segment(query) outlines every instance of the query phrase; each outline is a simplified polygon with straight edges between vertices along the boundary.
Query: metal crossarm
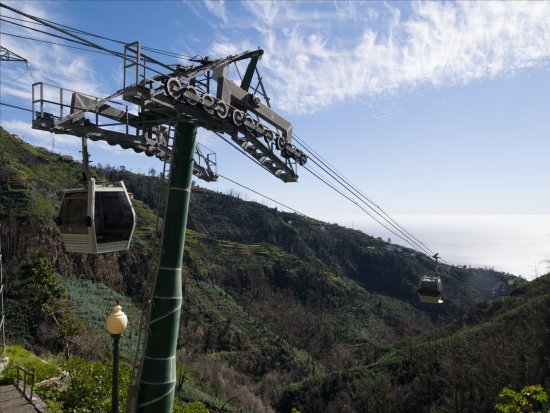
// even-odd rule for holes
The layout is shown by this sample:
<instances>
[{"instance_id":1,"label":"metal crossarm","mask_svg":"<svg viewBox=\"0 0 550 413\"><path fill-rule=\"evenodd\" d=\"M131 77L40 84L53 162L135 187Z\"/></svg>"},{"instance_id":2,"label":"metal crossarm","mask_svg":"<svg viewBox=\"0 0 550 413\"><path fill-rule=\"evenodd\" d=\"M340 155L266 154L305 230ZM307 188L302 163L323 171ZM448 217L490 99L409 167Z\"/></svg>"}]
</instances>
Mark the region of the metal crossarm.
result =
<instances>
[{"instance_id":1,"label":"metal crossarm","mask_svg":"<svg viewBox=\"0 0 550 413\"><path fill-rule=\"evenodd\" d=\"M34 84L32 90L33 128L60 134L68 134L106 142L159 158L165 162L170 158L170 176L160 259L147 319L147 332L137 386L127 401L127 412L154 413L172 411L175 388L175 359L181 304L181 274L192 174L207 181L217 180L215 153L206 154L196 143L197 128L202 127L220 135L228 135L236 146L276 177L285 182L294 182L298 180L297 168L307 162L307 155L293 145L292 124L272 109L257 68L258 61L263 54L262 50L249 51L215 60L208 57L191 61L189 66L171 66L142 55L139 41L125 45L123 53L115 53L124 59L123 88L105 98L99 98L79 92L40 83ZM239 85L228 77L233 64L241 75L237 63L249 60L244 76Z\"/></svg>"},{"instance_id":2,"label":"metal crossarm","mask_svg":"<svg viewBox=\"0 0 550 413\"><path fill-rule=\"evenodd\" d=\"M6 48L2 46L0 46L0 61L18 61L27 63L27 59L24 58Z\"/></svg>"},{"instance_id":3,"label":"metal crossarm","mask_svg":"<svg viewBox=\"0 0 550 413\"><path fill-rule=\"evenodd\" d=\"M32 128L48 131L57 134L66 134L80 137L85 136L94 141L104 141L111 145L118 145L125 149L131 149L138 153L144 153L148 156L154 156L163 161L171 159L171 149L168 144L174 129L168 124L159 123L159 115L147 112L132 113L131 109L128 104L114 99L121 95L123 91L118 91L107 98L102 99L67 89L40 82L33 84L33 111L35 118L32 122ZM205 157L197 146L194 173L200 179L207 181L217 181L215 155L210 153ZM168 119L164 117L162 121Z\"/></svg>"}]
</instances>

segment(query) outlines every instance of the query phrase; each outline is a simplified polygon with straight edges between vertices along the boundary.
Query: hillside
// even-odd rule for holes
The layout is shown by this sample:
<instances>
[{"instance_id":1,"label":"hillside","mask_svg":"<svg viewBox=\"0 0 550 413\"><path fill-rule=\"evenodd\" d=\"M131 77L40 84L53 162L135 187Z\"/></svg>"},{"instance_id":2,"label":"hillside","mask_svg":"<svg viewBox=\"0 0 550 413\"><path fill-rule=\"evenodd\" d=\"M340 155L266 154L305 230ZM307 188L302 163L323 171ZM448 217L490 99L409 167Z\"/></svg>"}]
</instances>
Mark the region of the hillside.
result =
<instances>
[{"instance_id":1,"label":"hillside","mask_svg":"<svg viewBox=\"0 0 550 413\"><path fill-rule=\"evenodd\" d=\"M397 412L490 412L502 387L520 388L529 383L540 383L546 388L550 387L550 311L550 273L526 285L516 288L511 295L496 301L480 304L448 325L396 345L391 352L370 365L318 377L294 385L283 393L277 405L280 411L288 411L291 406L298 406L302 412L368 412L372 411Z\"/></svg>"},{"instance_id":2,"label":"hillside","mask_svg":"<svg viewBox=\"0 0 550 413\"><path fill-rule=\"evenodd\" d=\"M516 277L488 270L441 266L447 303L435 307L419 303L416 292L420 274L433 271L433 263L411 250L390 244L357 231L288 213L194 186L192 195L185 256L184 295L180 331L179 356L198 378L192 385L223 400L232 397L233 385L241 386L236 405L259 411L271 411L267 405L277 400L281 407L295 396L280 399L279 388L307 378L377 363L395 352L392 345L414 337L465 313L477 303L496 297L494 287L500 295L520 282ZM7 316L18 313L18 298L24 294L20 265L43 251L54 264L68 292L68 300L73 311L88 327L85 336L74 339L74 353L89 357L104 354L107 344L101 321L109 310L107 301L94 308L94 296L125 297L137 319L147 278L155 265L155 230L161 182L157 177L138 175L110 167L96 168L93 172L97 177L124 181L134 195L138 224L130 252L93 256L66 253L53 220L59 201L58 191L77 183L81 173L79 164L25 143L0 130L0 206L1 234L7 268ZM17 327L7 331L10 341L53 351L59 350L34 330L30 330L24 316L19 314ZM181 394L199 394L182 381ZM130 360L132 344L125 355ZM90 351L90 343L95 343L95 351Z\"/></svg>"}]
</instances>

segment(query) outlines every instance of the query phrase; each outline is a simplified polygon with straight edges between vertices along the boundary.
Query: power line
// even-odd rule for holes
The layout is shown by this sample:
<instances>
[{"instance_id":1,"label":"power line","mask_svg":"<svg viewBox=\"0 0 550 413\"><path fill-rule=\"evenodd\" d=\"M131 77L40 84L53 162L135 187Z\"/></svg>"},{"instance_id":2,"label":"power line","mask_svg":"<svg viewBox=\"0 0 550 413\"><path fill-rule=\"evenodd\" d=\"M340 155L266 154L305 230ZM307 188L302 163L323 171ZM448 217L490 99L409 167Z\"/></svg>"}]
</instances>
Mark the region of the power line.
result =
<instances>
[{"instance_id":1,"label":"power line","mask_svg":"<svg viewBox=\"0 0 550 413\"><path fill-rule=\"evenodd\" d=\"M352 199L341 191L314 172L308 167L304 167L305 171L306 170L326 185L328 186L345 198L359 207L365 213L379 224L386 229L395 236L406 242L410 245L410 242L409 242L399 234L394 231L381 222L373 215L365 209L357 202ZM418 250L418 249L413 247L413 249Z\"/></svg>"},{"instance_id":2,"label":"power line","mask_svg":"<svg viewBox=\"0 0 550 413\"><path fill-rule=\"evenodd\" d=\"M87 49L75 46L68 45L60 43L53 42L45 40L18 35L10 33L0 32L1 35L5 35L24 39L54 45L61 46L69 48L81 50L89 52L107 55L111 56L111 54L104 52L96 50ZM74 41L77 43L86 45L85 44L85 43L78 42ZM68 40L72 40L70 39L65 39ZM55 37L59 37L61 36L57 36Z\"/></svg>"},{"instance_id":3,"label":"power line","mask_svg":"<svg viewBox=\"0 0 550 413\"><path fill-rule=\"evenodd\" d=\"M58 31L75 38L93 47L115 55L119 57L124 57L121 53L106 48L98 44L94 43L75 34L67 32L66 30L59 27L57 27L55 23L51 23L45 20L35 16L30 15L0 2L0 7L5 8L13 12L21 15L40 23L45 26Z\"/></svg>"},{"instance_id":4,"label":"power line","mask_svg":"<svg viewBox=\"0 0 550 413\"><path fill-rule=\"evenodd\" d=\"M311 218L297 210L276 200L261 193L238 182L219 174L218 175L218 176L231 182L237 185L258 195L269 200L290 210L294 212L307 218Z\"/></svg>"},{"instance_id":5,"label":"power line","mask_svg":"<svg viewBox=\"0 0 550 413\"><path fill-rule=\"evenodd\" d=\"M26 69L20 74L18 74L14 77L10 79L5 80L0 80L0 84L3 83L13 83L17 80L23 77L28 72L30 72L30 67L26 61ZM0 78L1 79L1 76Z\"/></svg>"},{"instance_id":6,"label":"power line","mask_svg":"<svg viewBox=\"0 0 550 413\"><path fill-rule=\"evenodd\" d=\"M399 238L401 238L414 248L425 253L429 255L429 251L428 251L394 224L385 216L379 212L370 204L366 202L357 195L357 192L352 189L348 183L342 181L340 178L336 177L331 173L322 165L318 162L313 159L313 163L319 167L353 196L359 200L363 204L384 221L404 236ZM384 228L388 229L387 227Z\"/></svg>"},{"instance_id":7,"label":"power line","mask_svg":"<svg viewBox=\"0 0 550 413\"><path fill-rule=\"evenodd\" d=\"M115 39L101 35L96 34L59 23L51 21L52 20L42 19L47 22L64 28L71 32L78 33L101 39L124 45L128 43L124 41ZM146 46L142 45L141 48L144 50L168 56L182 59L187 60L192 60L193 57L185 55L156 48ZM4 18L23 22L38 25L42 25L42 23L31 21L10 16L3 16ZM27 26L22 26L31 29L33 29Z\"/></svg>"},{"instance_id":8,"label":"power line","mask_svg":"<svg viewBox=\"0 0 550 413\"><path fill-rule=\"evenodd\" d=\"M35 16L33 16L1 3L0 4L0 8L5 8L11 11L24 16L33 20L41 23L47 27L51 28L74 38L90 46L114 55L123 59L126 59L125 55L121 53L107 48L84 38L80 36L70 32L60 27L57 27L55 23L50 23L45 20ZM144 54L141 54L141 57L152 63L156 64L165 68L172 71L171 67L148 56ZM163 73L149 67L148 69L161 75L165 75ZM143 66L142 62L133 62L138 65Z\"/></svg>"},{"instance_id":9,"label":"power line","mask_svg":"<svg viewBox=\"0 0 550 413\"><path fill-rule=\"evenodd\" d=\"M0 106L1 105L17 109L29 112L34 112L30 109L26 108L10 104L2 102L0 102Z\"/></svg>"},{"instance_id":10,"label":"power line","mask_svg":"<svg viewBox=\"0 0 550 413\"><path fill-rule=\"evenodd\" d=\"M401 225L378 205L371 200L354 185L343 174L337 170L324 159L312 148L303 141L299 137L295 136L297 142L310 152L310 159L332 178L345 188L349 192L372 210L386 222L408 239L407 243L412 246L413 243L416 247L416 248L429 256L433 256L433 253L428 247ZM315 161L316 158L319 162ZM325 168L329 170L328 172Z\"/></svg>"}]
</instances>

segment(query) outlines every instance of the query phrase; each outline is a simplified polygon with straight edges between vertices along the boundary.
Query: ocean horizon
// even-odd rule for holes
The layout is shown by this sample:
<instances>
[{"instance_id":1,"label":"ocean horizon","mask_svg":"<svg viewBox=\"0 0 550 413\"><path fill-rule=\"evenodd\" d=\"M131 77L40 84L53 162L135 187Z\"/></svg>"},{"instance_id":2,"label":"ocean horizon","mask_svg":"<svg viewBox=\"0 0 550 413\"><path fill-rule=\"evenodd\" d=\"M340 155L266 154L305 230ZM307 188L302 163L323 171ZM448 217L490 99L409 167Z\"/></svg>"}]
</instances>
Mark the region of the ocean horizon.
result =
<instances>
[{"instance_id":1,"label":"ocean horizon","mask_svg":"<svg viewBox=\"0 0 550 413\"><path fill-rule=\"evenodd\" d=\"M479 268L489 268L523 277L529 280L550 272L550 215L495 214L491 215L433 214L435 215L392 215L396 220L431 250L438 253L447 264L460 266L464 265ZM358 229L372 236L381 237L385 240L390 239L393 243L411 247L369 218L362 215L347 216L345 220L337 220L335 216L322 218L330 222L338 221L351 228Z\"/></svg>"}]
</instances>

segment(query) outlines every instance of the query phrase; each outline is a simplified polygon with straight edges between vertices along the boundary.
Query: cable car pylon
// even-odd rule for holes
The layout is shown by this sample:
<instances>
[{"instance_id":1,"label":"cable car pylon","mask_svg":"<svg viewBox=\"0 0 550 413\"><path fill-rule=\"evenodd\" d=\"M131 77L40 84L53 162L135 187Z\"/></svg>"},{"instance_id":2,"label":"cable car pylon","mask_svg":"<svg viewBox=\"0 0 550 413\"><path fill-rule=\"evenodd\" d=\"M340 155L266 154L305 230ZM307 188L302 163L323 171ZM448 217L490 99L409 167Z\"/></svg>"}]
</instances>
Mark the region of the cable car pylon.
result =
<instances>
[{"instance_id":1,"label":"cable car pylon","mask_svg":"<svg viewBox=\"0 0 550 413\"><path fill-rule=\"evenodd\" d=\"M175 131L169 185L160 261L157 278L154 288L150 310L147 339L139 383L137 406L137 412L171 412L176 384L176 352L182 296L182 286L181 275L189 204L190 200L197 126L189 123L177 123Z\"/></svg>"},{"instance_id":2,"label":"cable car pylon","mask_svg":"<svg viewBox=\"0 0 550 413\"><path fill-rule=\"evenodd\" d=\"M34 83L32 89L33 111L36 115L33 121L33 128L61 134L68 134L102 141L164 160L171 158L170 178L159 266L150 305L144 354L140 364L136 387L132 387L127 400L127 412L154 413L168 413L172 411L175 386L176 347L178 335L181 304L181 274L189 200L193 173L203 180L217 181L215 156L204 155L197 149L196 132L198 127L229 135L236 144L266 170L284 182L296 182L298 165L305 165L308 157L293 144L291 123L270 108L267 96L259 93L257 88L263 89L256 65L263 52L261 49L214 60L206 58L190 66L169 66L141 54L139 41L125 45L123 54L115 54L124 59L123 88L105 98L95 97L42 83ZM240 86L228 77L229 65L249 59L245 78ZM253 75L257 75L258 87L250 87ZM98 247L90 246L87 251L79 252L99 253ZM120 128L107 128L113 120ZM88 217L93 202L88 200ZM95 235L88 232L91 244ZM94 221L85 223L92 229ZM195 163L193 155L198 156L199 162Z\"/></svg>"}]
</instances>

